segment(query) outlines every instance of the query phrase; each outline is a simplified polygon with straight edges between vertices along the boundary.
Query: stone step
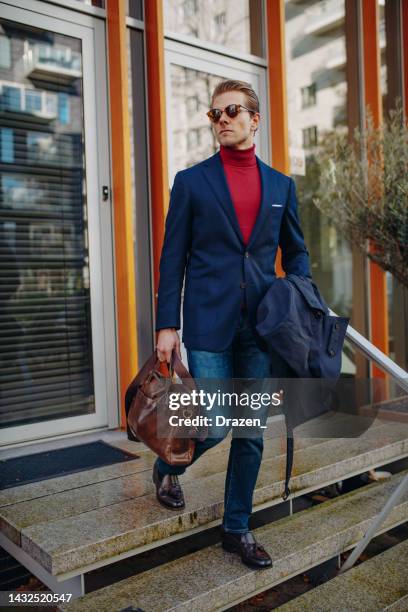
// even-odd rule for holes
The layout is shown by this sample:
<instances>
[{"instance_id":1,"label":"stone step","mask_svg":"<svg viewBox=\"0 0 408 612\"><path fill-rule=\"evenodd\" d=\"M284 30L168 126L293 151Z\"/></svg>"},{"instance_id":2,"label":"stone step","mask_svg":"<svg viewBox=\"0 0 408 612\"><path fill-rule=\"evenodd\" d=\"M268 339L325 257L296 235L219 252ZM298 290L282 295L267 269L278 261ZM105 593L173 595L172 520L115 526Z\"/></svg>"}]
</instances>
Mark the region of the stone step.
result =
<instances>
[{"instance_id":1,"label":"stone step","mask_svg":"<svg viewBox=\"0 0 408 612\"><path fill-rule=\"evenodd\" d=\"M361 539L390 496L407 472L403 472L381 483L374 483L339 497L258 528L254 532L257 539L270 553L273 559L273 568L261 570L253 570L243 565L236 554L226 552L217 544L119 582L84 596L60 608L72 612L116 612L131 606L140 608L146 612L200 612L224 610L252 596L322 563L355 546ZM408 520L408 492L406 492L381 526L380 533Z\"/></svg>"},{"instance_id":2,"label":"stone step","mask_svg":"<svg viewBox=\"0 0 408 612\"><path fill-rule=\"evenodd\" d=\"M139 465L132 461L132 471L128 471L128 464L123 464L124 475L84 485L83 478L79 476L74 498L71 478L68 488L63 491L57 491L53 494L48 494L47 481L38 483L37 488L32 487L30 499L23 500L20 495L17 503L9 503L14 499L17 488L10 489L9 497L3 496L3 506L0 510L0 521L1 531L17 545L21 545L21 530L29 526L78 515L87 512L154 493L154 487L151 476L152 466L155 456L151 451L146 451ZM183 483L219 474L222 480L227 467L230 439L210 450L185 472L182 478ZM266 434L263 456L264 463L273 458L280 458L276 478L284 473L286 454L285 441L280 434L279 429L271 428L268 437ZM295 451L312 448L328 442L327 438L305 438L296 436ZM374 435L378 438L380 434L372 434L385 424L381 421L376 421L370 428L370 436ZM342 416L336 415L336 423L342 420ZM296 454L297 462L301 456ZM295 462L294 473L297 467Z\"/></svg>"},{"instance_id":3,"label":"stone step","mask_svg":"<svg viewBox=\"0 0 408 612\"><path fill-rule=\"evenodd\" d=\"M226 457L222 458L222 452L200 461L224 462L222 470L204 477L194 478L190 475L183 482L187 508L176 512L162 507L157 502L153 493L146 493L150 485L151 470L108 481L109 485L101 483L0 508L1 531L51 574L60 578L67 574L77 575L96 567L112 563L120 559L219 523L222 516ZM299 449L295 454L292 488L295 496L408 455L408 425L389 424L372 427L358 438L325 440ZM258 509L283 502L281 497L285 463L285 455L273 456L275 439L265 442L273 448L262 463L254 496L254 506ZM202 469L198 463L190 471Z\"/></svg>"},{"instance_id":4,"label":"stone step","mask_svg":"<svg viewBox=\"0 0 408 612\"><path fill-rule=\"evenodd\" d=\"M125 439L109 442L114 446L135 454L135 460L92 469L65 475L0 491L0 507L34 499L111 480L122 477L126 477L152 468L156 455L143 444ZM349 415L339 412L330 412L312 421L314 425L313 436L311 437L308 423L296 428L295 449L303 448L320 441L325 441L332 437L332 433L337 425L342 426L345 421L349 419ZM264 434L264 439L275 439L274 447L280 449L278 454L285 453L285 427L283 421L268 419L268 427ZM203 458L211 457L207 464L211 466L213 456L219 453L228 453L231 438L229 434L224 441L206 453L193 468L205 472L208 467ZM386 422L379 419L360 417L359 422L363 428L372 428ZM319 425L322 433L319 440ZM328 422L331 426L328 434Z\"/></svg>"},{"instance_id":5,"label":"stone step","mask_svg":"<svg viewBox=\"0 0 408 612\"><path fill-rule=\"evenodd\" d=\"M135 460L128 461L56 477L0 491L0 507L34 499L61 492L68 491L89 485L100 483L138 473L151 468L157 456L143 444L139 442L133 442L125 439L110 442L111 445L135 454ZM272 427L268 427L264 434L265 439L282 436L283 426L277 423ZM230 435L224 441L208 452L212 454L220 452L226 452L230 443ZM336 414L334 418L340 420L344 418L340 414ZM301 439L296 442L301 445L306 443Z\"/></svg>"},{"instance_id":6,"label":"stone step","mask_svg":"<svg viewBox=\"0 0 408 612\"><path fill-rule=\"evenodd\" d=\"M391 609L396 610L398 605L402 605L404 598L406 607L401 609L408 610L408 539L382 553L298 597L278 608L279 612L313 612L317 610L331 612L343 612L347 610L366 612L367 611L374 612Z\"/></svg>"},{"instance_id":7,"label":"stone step","mask_svg":"<svg viewBox=\"0 0 408 612\"><path fill-rule=\"evenodd\" d=\"M18 497L18 502L11 503L18 488L10 489L9 497L3 496L3 505L0 509L0 521L1 531L18 546L21 542L21 530L26 527L40 523L78 515L99 508L103 508L124 501L152 494L155 489L151 478L153 462L157 456L147 449L139 464L135 461L123 464L124 475L100 481L84 483L83 478L79 476L77 487L73 487L73 480L71 478L67 489L50 494L46 481L37 483L37 487L31 487L30 499L22 499L23 496ZM210 450L182 476L184 483L213 475L225 473L228 461L230 438ZM276 457L285 457L285 441L280 437L271 435L265 437L264 460ZM299 450L327 442L326 438L297 438L295 448ZM376 430L383 422L372 425ZM133 464L130 472L127 468L129 463ZM60 478L56 486L61 486Z\"/></svg>"}]
</instances>

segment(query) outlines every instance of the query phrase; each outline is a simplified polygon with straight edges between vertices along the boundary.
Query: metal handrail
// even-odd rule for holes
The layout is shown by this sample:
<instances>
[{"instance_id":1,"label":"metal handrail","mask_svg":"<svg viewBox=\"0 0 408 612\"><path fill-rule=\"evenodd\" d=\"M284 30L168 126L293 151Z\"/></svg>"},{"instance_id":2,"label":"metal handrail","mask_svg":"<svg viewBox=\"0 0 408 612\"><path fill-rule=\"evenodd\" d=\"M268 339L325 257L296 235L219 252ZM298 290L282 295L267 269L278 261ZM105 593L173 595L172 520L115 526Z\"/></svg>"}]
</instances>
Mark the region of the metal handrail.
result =
<instances>
[{"instance_id":1,"label":"metal handrail","mask_svg":"<svg viewBox=\"0 0 408 612\"><path fill-rule=\"evenodd\" d=\"M369 359L375 362L385 371L393 377L401 388L408 392L408 372L399 366L388 356L375 346L366 338L351 326L349 324L346 332L346 336L350 341L354 345ZM332 316L338 316L335 312L329 309Z\"/></svg>"},{"instance_id":2,"label":"metal handrail","mask_svg":"<svg viewBox=\"0 0 408 612\"><path fill-rule=\"evenodd\" d=\"M373 361L394 378L402 389L408 392L408 372L399 366L389 357L358 332L352 326L348 325L346 335L350 342L355 346L369 359ZM392 493L381 511L374 520L362 539L354 549L348 558L339 570L338 574L342 574L351 568L377 532L379 527L390 513L396 504L408 488L408 473ZM332 316L338 316L335 312L329 309Z\"/></svg>"}]
</instances>

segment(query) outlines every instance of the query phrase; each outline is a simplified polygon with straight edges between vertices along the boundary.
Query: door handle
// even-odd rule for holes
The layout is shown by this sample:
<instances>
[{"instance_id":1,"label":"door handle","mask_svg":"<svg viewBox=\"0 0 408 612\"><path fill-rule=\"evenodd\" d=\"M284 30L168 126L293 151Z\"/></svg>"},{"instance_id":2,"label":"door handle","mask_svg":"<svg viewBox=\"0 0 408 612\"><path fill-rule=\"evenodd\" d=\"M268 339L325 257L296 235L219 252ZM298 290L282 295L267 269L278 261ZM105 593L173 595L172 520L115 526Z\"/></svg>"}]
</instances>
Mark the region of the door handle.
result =
<instances>
[{"instance_id":1,"label":"door handle","mask_svg":"<svg viewBox=\"0 0 408 612\"><path fill-rule=\"evenodd\" d=\"M102 197L103 201L107 201L109 199L110 191L109 186L105 185L103 185L102 188Z\"/></svg>"}]
</instances>

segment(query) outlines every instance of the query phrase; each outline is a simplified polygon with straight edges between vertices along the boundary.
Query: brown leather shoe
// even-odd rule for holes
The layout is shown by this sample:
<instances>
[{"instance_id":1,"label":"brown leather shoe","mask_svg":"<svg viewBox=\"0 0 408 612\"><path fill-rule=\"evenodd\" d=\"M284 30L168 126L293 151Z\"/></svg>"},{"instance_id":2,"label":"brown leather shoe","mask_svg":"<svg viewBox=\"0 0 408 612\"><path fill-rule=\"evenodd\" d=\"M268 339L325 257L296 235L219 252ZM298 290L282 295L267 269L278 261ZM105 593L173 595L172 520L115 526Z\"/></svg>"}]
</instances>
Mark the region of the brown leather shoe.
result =
<instances>
[{"instance_id":1,"label":"brown leather shoe","mask_svg":"<svg viewBox=\"0 0 408 612\"><path fill-rule=\"evenodd\" d=\"M159 502L164 506L168 508L177 510L185 507L184 495L177 475L167 475L161 476L155 462L153 470L153 481L156 486L156 496Z\"/></svg>"},{"instance_id":2,"label":"brown leather shoe","mask_svg":"<svg viewBox=\"0 0 408 612\"><path fill-rule=\"evenodd\" d=\"M221 526L222 545L223 549L229 552L235 552L241 555L242 562L250 567L257 568L259 569L272 567L272 560L268 553L265 551L264 547L257 543L251 531L242 534L226 532Z\"/></svg>"}]
</instances>

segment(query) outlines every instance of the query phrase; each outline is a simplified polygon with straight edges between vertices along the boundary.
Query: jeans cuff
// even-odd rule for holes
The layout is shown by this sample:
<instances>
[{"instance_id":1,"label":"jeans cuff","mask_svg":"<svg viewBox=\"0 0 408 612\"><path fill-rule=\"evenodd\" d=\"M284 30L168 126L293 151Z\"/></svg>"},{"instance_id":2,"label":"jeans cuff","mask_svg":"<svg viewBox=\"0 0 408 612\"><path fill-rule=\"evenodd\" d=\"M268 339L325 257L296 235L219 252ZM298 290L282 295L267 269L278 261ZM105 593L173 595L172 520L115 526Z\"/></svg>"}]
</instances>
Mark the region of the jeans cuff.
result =
<instances>
[{"instance_id":1,"label":"jeans cuff","mask_svg":"<svg viewBox=\"0 0 408 612\"><path fill-rule=\"evenodd\" d=\"M243 534L248 532L250 530L248 529L236 530L232 530L225 528L224 524L222 524L223 531L227 533L238 534Z\"/></svg>"},{"instance_id":2,"label":"jeans cuff","mask_svg":"<svg viewBox=\"0 0 408 612\"><path fill-rule=\"evenodd\" d=\"M160 473L162 476L167 475L175 475L179 476L183 474L186 470L186 466L172 466L168 464L162 460L156 459L156 464Z\"/></svg>"}]
</instances>

